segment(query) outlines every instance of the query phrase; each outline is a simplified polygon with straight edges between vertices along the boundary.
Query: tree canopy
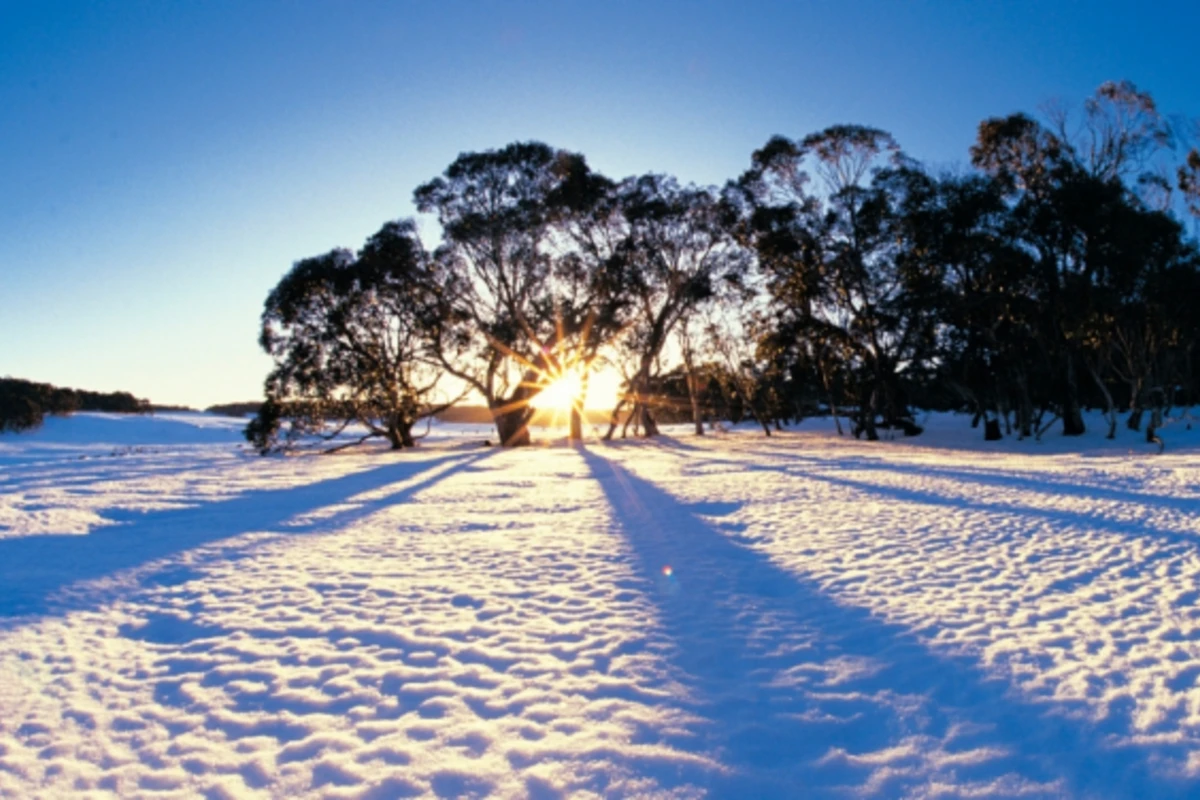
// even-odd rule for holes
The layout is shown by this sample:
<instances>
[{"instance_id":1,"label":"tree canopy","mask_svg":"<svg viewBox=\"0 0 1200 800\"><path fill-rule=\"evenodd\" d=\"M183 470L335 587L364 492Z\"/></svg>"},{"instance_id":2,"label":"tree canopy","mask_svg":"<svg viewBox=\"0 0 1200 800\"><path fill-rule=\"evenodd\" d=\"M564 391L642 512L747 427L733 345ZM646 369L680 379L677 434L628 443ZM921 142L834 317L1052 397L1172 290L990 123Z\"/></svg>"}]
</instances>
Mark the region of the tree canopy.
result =
<instances>
[{"instance_id":1,"label":"tree canopy","mask_svg":"<svg viewBox=\"0 0 1200 800\"><path fill-rule=\"evenodd\" d=\"M364 437L384 436L394 449L414 446L413 427L417 421L449 406L453 400L438 392L444 369L438 364L432 343L453 316L452 303L456 288L453 278L423 248L412 221L387 222L356 255L343 249L297 262L268 296L263 314L260 344L276 363L266 382L267 401L248 431L248 438L263 451L277 446L283 423L285 442L310 433L328 434L327 428L332 422L335 435L351 422L360 423L367 431Z\"/></svg>"},{"instance_id":2,"label":"tree canopy","mask_svg":"<svg viewBox=\"0 0 1200 800\"><path fill-rule=\"evenodd\" d=\"M602 364L622 372L625 383L607 435L620 425L652 437L660 422L690 418L701 433L705 418L754 416L768 434L783 421L821 412L849 417L851 433L872 439L889 429L919 434L916 408L967 409L989 438L1040 436L1058 419L1066 435L1083 433L1085 407L1103 408L1113 437L1119 411L1152 441L1170 407L1197 402L1200 329L1189 304L1200 292L1200 255L1185 219L1200 216L1200 154L1185 125L1161 113L1149 94L1125 81L1105 83L1075 112L1055 107L1041 117L1020 113L982 120L967 169L940 175L910 159L886 130L843 124L794 138L775 135L752 154L747 171L721 188L690 186L656 172L615 181L592 170L582 155L533 141L462 155L413 193L417 208L440 226L440 244L427 252L412 222L388 222L357 254L341 249L298 262L266 300L261 342L277 363L267 382L267 402L252 432L264 446L279 437L356 423L400 447L411 445L414 422L468 393L484 401L503 445L529 444L532 404L546 387L570 376L579 382L570 435L579 438L588 377Z\"/></svg>"}]
</instances>

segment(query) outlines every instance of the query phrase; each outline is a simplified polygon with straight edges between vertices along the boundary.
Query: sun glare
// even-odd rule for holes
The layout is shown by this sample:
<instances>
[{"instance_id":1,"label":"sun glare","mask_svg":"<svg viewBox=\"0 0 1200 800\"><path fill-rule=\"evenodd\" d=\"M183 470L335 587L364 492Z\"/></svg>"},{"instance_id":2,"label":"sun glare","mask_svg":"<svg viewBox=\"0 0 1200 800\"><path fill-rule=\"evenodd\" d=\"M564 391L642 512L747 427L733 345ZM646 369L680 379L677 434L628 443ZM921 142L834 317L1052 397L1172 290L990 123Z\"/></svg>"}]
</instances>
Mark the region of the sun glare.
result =
<instances>
[{"instance_id":1,"label":"sun glare","mask_svg":"<svg viewBox=\"0 0 1200 800\"><path fill-rule=\"evenodd\" d=\"M533 407L544 412L552 412L564 422L568 417L573 403L576 402L582 385L582 372L578 370L571 370L556 379L551 380L530 402ZM587 393L583 403L586 410L593 411L610 411L615 405L621 392L621 377L616 371L609 368L602 368L591 373L588 379Z\"/></svg>"},{"instance_id":2,"label":"sun glare","mask_svg":"<svg viewBox=\"0 0 1200 800\"><path fill-rule=\"evenodd\" d=\"M569 412L576 401L582 385L581 375L577 370L571 370L551 382L532 400L531 404L539 410Z\"/></svg>"}]
</instances>

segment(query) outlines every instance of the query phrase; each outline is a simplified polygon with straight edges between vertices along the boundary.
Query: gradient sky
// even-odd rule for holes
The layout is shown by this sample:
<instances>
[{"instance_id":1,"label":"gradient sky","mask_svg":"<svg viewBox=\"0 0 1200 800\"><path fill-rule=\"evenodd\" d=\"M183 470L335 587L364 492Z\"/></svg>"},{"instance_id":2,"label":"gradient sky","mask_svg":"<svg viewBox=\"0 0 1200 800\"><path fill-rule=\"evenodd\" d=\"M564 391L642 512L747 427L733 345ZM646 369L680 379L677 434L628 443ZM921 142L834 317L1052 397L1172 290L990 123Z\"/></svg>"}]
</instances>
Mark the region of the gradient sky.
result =
<instances>
[{"instance_id":1,"label":"gradient sky","mask_svg":"<svg viewBox=\"0 0 1200 800\"><path fill-rule=\"evenodd\" d=\"M963 166L979 120L1020 110L1032 112L1054 97L1075 105L1105 80L1127 78L1153 94L1163 111L1200 116L1199 3L1013 2L545 2L78 2L0 2L0 374L101 391L127 390L153 401L198 406L259 397L270 360L256 348L258 319L265 296L295 260L339 246L357 247L387 219L412 215L411 190L441 172L458 154L533 138L585 154L593 167L615 178L649 170L672 173L685 181L719 184L743 171L753 150L777 133L795 137L846 121L889 129L911 155L938 167Z\"/></svg>"}]
</instances>

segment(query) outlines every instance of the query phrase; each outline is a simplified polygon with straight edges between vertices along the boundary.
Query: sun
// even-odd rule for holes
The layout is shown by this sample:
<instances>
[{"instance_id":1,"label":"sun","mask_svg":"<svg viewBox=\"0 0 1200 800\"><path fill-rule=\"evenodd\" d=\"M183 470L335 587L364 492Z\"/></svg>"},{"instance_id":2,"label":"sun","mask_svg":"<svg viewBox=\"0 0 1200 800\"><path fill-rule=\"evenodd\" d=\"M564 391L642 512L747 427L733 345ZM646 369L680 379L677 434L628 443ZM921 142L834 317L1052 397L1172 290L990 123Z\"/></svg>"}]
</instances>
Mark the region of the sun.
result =
<instances>
[{"instance_id":1,"label":"sun","mask_svg":"<svg viewBox=\"0 0 1200 800\"><path fill-rule=\"evenodd\" d=\"M574 403L578 402L579 395L582 389L582 375L579 369L570 369L563 374L551 380L531 401L531 405L540 410L547 411L558 411L566 413L570 412Z\"/></svg>"}]
</instances>

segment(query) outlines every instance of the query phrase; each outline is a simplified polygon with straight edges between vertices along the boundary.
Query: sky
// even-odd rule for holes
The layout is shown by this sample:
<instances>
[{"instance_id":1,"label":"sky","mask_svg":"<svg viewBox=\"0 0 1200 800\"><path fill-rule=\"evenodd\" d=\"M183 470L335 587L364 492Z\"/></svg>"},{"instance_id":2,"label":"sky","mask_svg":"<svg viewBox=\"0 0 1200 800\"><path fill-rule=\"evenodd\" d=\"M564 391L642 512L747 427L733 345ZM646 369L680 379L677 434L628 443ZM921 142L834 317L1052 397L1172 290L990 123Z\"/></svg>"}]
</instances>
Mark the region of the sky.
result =
<instances>
[{"instance_id":1,"label":"sky","mask_svg":"<svg viewBox=\"0 0 1200 800\"><path fill-rule=\"evenodd\" d=\"M616 178L655 170L701 184L721 184L747 168L751 152L775 134L799 137L837 123L869 124L892 132L909 154L936 168L964 169L977 124L986 117L1037 110L1055 99L1075 106L1105 80L1128 79L1150 92L1165 112L1200 117L1200 65L1193 48L1200 7L1192 3L1036 2L438 2L149 2L0 2L0 374L97 391L129 391L160 404L207 405L258 398L271 361L256 345L263 300L294 261L341 246L356 248L387 220L415 215L411 191L443 170L458 154L533 139L585 154L593 168Z\"/></svg>"}]
</instances>

